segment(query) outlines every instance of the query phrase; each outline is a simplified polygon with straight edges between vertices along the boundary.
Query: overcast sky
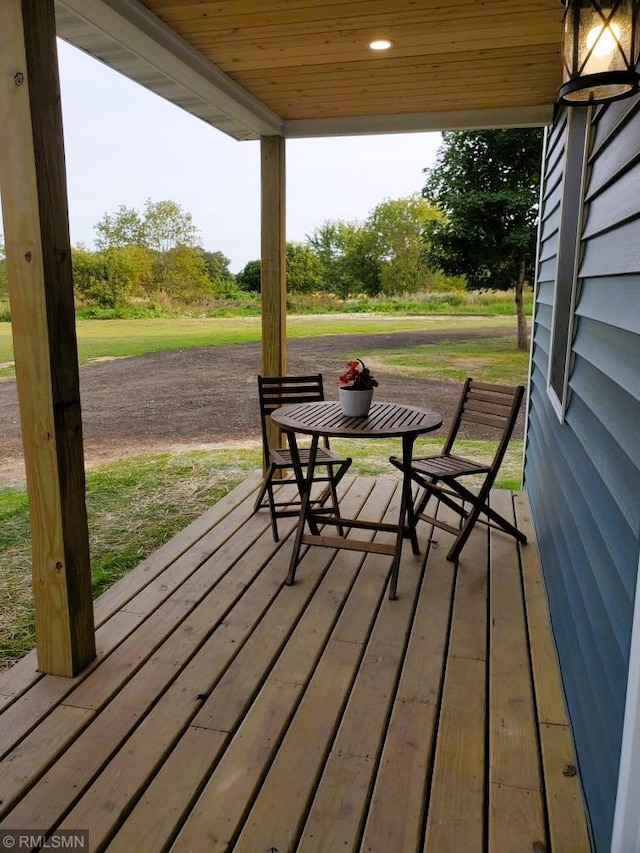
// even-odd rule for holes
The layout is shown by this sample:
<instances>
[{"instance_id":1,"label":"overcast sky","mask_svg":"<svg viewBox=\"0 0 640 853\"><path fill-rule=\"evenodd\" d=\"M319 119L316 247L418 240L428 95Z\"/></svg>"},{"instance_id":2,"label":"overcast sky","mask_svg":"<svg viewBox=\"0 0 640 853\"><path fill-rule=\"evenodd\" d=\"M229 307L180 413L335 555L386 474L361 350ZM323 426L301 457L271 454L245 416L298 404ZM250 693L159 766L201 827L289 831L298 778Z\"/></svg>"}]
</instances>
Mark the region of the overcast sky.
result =
<instances>
[{"instance_id":1,"label":"overcast sky","mask_svg":"<svg viewBox=\"0 0 640 853\"><path fill-rule=\"evenodd\" d=\"M114 212L121 204L141 210L146 200L174 200L193 216L207 250L223 252L231 261L230 270L237 273L247 261L260 257L259 204L259 142L237 142L59 40L59 52L72 243L93 246L95 225L106 212ZM421 190L424 180L422 169L433 164L441 136L437 133L406 134L326 139L292 140L287 143L287 239L299 241L326 220L364 220L373 207L384 199L405 197Z\"/></svg>"}]
</instances>

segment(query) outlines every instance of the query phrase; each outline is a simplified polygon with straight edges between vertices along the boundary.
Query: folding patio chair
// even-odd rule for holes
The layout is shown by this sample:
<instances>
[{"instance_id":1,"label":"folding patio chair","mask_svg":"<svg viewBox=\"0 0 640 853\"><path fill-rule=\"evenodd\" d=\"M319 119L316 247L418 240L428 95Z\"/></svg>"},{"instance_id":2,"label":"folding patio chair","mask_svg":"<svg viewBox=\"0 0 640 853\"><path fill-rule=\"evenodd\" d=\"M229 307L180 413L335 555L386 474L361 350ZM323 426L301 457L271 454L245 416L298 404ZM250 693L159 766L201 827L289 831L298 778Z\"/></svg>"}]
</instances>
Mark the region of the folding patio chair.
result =
<instances>
[{"instance_id":1,"label":"folding patio chair","mask_svg":"<svg viewBox=\"0 0 640 853\"><path fill-rule=\"evenodd\" d=\"M465 383L456 414L441 454L437 456L414 458L411 463L411 478L425 490L418 497L412 511L411 525L422 519L453 534L455 540L447 556L448 561L456 561L477 520L502 530L525 544L527 540L525 535L488 505L489 495L510 440L524 394L524 386L509 387L478 382L468 378ZM485 464L454 454L459 429L463 425L480 424L495 429L501 437L491 464ZM456 527L424 513L431 496L437 496L443 504L463 517L462 527ZM485 475L477 494L458 482L458 478L466 477L472 475ZM402 470L402 461L392 456L390 461ZM483 513L489 520L478 518ZM468 510L462 503L468 504Z\"/></svg>"},{"instance_id":2,"label":"folding patio chair","mask_svg":"<svg viewBox=\"0 0 640 853\"><path fill-rule=\"evenodd\" d=\"M262 508L270 508L274 541L279 541L277 522L278 517L298 516L301 503L300 498L287 501L277 501L274 492L274 482L277 472L294 469L290 449L272 447L269 443L267 420L272 411L283 405L298 403L324 401L322 374L304 376L258 376L258 383L265 477L254 505L254 513ZM326 489L312 502L321 508L330 496L332 508L325 510L339 517L339 507L336 487L352 463L352 458L338 456L331 451L329 440L325 435L317 449L315 468L326 467L326 475L314 476L313 483L327 483ZM299 448L301 467L308 467L310 452L308 448ZM298 484L299 493L303 484Z\"/></svg>"}]
</instances>

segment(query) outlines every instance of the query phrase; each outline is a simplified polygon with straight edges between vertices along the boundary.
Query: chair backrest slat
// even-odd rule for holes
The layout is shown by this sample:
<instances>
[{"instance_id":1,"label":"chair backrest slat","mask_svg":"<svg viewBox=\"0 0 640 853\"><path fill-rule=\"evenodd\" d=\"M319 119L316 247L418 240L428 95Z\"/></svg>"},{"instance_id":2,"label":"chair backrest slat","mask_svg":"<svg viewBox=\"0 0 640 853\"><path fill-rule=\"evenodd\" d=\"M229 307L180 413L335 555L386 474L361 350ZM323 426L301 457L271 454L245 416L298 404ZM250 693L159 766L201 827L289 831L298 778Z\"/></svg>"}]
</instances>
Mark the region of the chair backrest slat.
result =
<instances>
[{"instance_id":1,"label":"chair backrest slat","mask_svg":"<svg viewBox=\"0 0 640 853\"><path fill-rule=\"evenodd\" d=\"M477 401L474 397L469 397L465 402L464 411L471 411L485 414L508 420L511 408L512 400L507 404L490 403L482 401Z\"/></svg>"},{"instance_id":2,"label":"chair backrest slat","mask_svg":"<svg viewBox=\"0 0 640 853\"><path fill-rule=\"evenodd\" d=\"M512 397L520 386L506 386L479 382L472 379L472 391L489 391L495 394L505 394Z\"/></svg>"},{"instance_id":3,"label":"chair backrest slat","mask_svg":"<svg viewBox=\"0 0 640 853\"><path fill-rule=\"evenodd\" d=\"M461 422L475 423L493 427L498 430L502 430L508 422L508 419L495 417L491 415L487 415L479 412L472 412L464 411L461 417Z\"/></svg>"},{"instance_id":4,"label":"chair backrest slat","mask_svg":"<svg viewBox=\"0 0 640 853\"><path fill-rule=\"evenodd\" d=\"M482 401L508 404L512 401L515 388L508 394L503 392L497 393L492 393L488 391L477 391L474 386L471 386L468 395L468 399L472 399Z\"/></svg>"}]
</instances>

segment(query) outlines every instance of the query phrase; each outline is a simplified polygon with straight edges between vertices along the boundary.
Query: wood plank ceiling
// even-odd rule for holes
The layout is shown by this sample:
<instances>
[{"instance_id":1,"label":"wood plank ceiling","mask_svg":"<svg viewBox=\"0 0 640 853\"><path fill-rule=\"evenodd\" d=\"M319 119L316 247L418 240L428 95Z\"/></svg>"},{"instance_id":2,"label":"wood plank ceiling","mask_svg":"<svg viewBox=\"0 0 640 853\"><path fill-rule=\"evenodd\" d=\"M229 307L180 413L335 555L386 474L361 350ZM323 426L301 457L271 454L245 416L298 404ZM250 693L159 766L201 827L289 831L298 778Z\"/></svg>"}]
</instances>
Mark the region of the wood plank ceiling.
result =
<instances>
[{"instance_id":1,"label":"wood plank ceiling","mask_svg":"<svg viewBox=\"0 0 640 853\"><path fill-rule=\"evenodd\" d=\"M319 0L214 0L208 3L183 0L144 0L145 5L205 56L284 119L361 116L545 105L554 102L560 81L561 66L559 49L562 7L558 0L495 0L456 2L445 0L368 0L323 2ZM389 38L394 44L388 52L373 52L367 45L374 38Z\"/></svg>"},{"instance_id":2,"label":"wood plank ceiling","mask_svg":"<svg viewBox=\"0 0 640 853\"><path fill-rule=\"evenodd\" d=\"M338 133L538 124L550 120L561 79L560 46L562 3L557 0L284 0L73 0L57 0L60 35L237 138L254 138L266 132L294 136ZM222 102L213 91L206 108L193 102L194 87L177 78L170 67L174 50L205 77L212 71L224 90ZM258 110L262 124L256 125L224 104L230 88L245 110ZM146 49L149 44L169 44L170 64ZM387 52L372 51L367 44L375 38L389 38L394 44ZM139 67L122 53L123 47L142 62ZM216 107L228 116L226 120L215 121ZM165 84L154 82L154 74L165 75Z\"/></svg>"}]
</instances>

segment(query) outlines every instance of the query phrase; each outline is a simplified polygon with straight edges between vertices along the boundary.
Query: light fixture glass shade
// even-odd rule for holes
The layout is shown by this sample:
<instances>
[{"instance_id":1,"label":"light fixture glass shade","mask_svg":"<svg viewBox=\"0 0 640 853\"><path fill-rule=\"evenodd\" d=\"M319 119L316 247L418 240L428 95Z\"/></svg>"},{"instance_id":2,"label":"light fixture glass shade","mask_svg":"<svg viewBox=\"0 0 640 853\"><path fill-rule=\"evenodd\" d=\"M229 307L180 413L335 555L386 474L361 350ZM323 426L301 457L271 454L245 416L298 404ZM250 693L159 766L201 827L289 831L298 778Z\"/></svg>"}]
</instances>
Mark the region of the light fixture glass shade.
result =
<instances>
[{"instance_id":1,"label":"light fixture glass shade","mask_svg":"<svg viewBox=\"0 0 640 853\"><path fill-rule=\"evenodd\" d=\"M616 100L637 93L640 89L640 74L636 68L640 51L640 0L566 0L563 24L563 42L564 82L559 92L559 99L563 104L584 105Z\"/></svg>"}]
</instances>

